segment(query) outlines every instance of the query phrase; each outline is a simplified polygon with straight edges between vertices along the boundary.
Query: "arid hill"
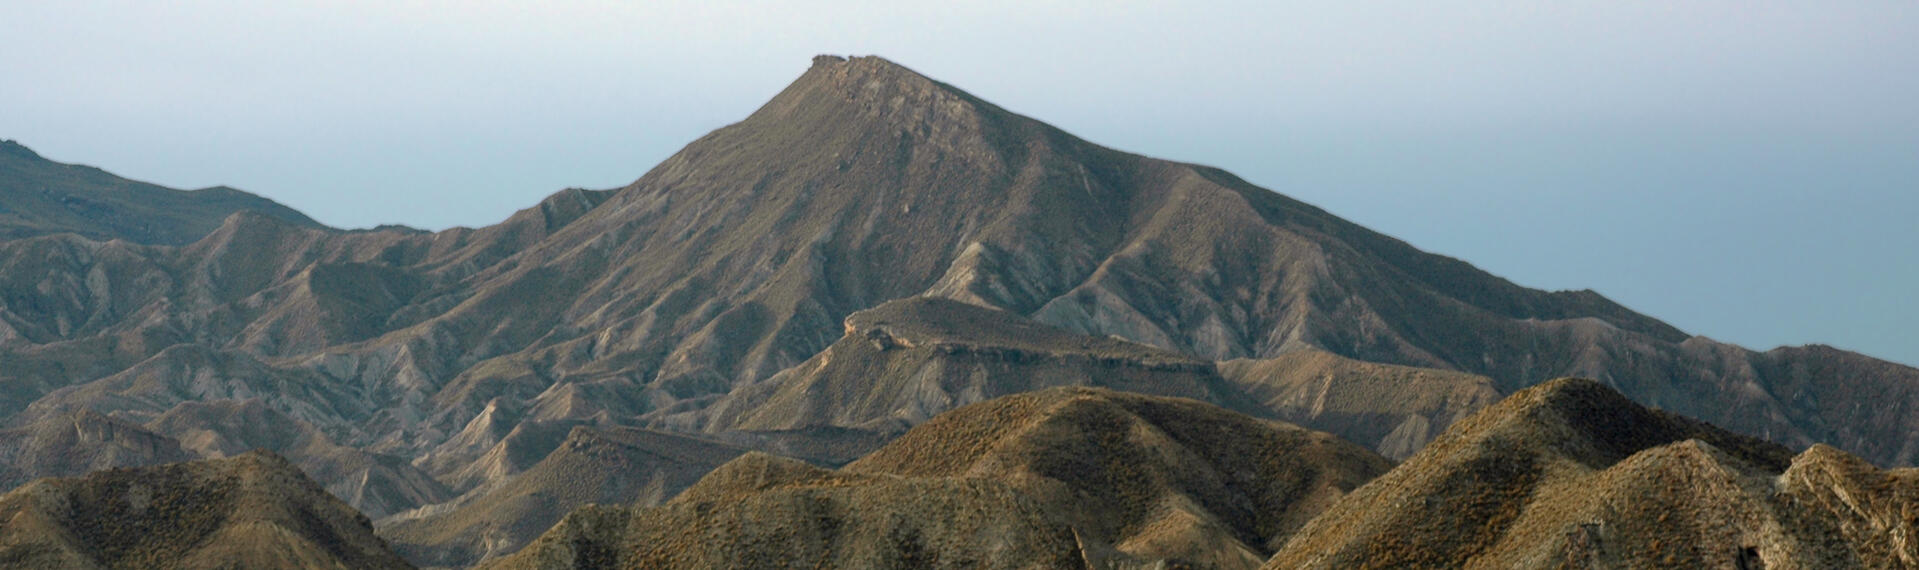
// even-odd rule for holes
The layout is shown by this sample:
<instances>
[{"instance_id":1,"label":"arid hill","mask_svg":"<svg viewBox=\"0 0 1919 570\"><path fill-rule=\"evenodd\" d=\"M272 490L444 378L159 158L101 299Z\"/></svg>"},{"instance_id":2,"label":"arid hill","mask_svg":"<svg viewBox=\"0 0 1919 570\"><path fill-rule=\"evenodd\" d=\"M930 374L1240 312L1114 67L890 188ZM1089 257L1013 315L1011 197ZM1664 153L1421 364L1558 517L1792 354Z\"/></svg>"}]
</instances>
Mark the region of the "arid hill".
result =
<instances>
[{"instance_id":1,"label":"arid hill","mask_svg":"<svg viewBox=\"0 0 1919 570\"><path fill-rule=\"evenodd\" d=\"M0 497L0 567L27 569L187 569L210 568L261 569L302 568L351 570L410 567L373 534L368 520L330 495L285 460L264 451L224 459L106 470L75 478L41 479Z\"/></svg>"},{"instance_id":2,"label":"arid hill","mask_svg":"<svg viewBox=\"0 0 1919 570\"><path fill-rule=\"evenodd\" d=\"M1391 465L1383 458L1327 434L1245 416L1201 402L1080 387L1060 387L996 398L941 414L866 457L836 471L756 453L728 463L664 506L645 508L592 507L575 512L527 549L487 568L799 567L804 568L1060 568L1119 567L1254 568L1313 515Z\"/></svg>"},{"instance_id":3,"label":"arid hill","mask_svg":"<svg viewBox=\"0 0 1919 570\"><path fill-rule=\"evenodd\" d=\"M239 211L255 211L300 225L319 227L318 223L299 212L271 200L231 188L218 187L189 191L176 190L122 178L93 167L65 164L47 160L18 142L0 139L0 240L66 232L101 240L122 239L138 243L178 245L194 242L217 228L223 219Z\"/></svg>"},{"instance_id":4,"label":"arid hill","mask_svg":"<svg viewBox=\"0 0 1919 570\"><path fill-rule=\"evenodd\" d=\"M1907 568L1919 561L1919 544L1909 539L1919 523L1919 475L1909 469L1887 472L1828 446L1817 446L1795 457L1784 447L1635 404L1610 388L1588 380L1562 379L1524 390L1464 421L1392 471L1345 497L1297 534L1265 567L1270 569L1325 568Z\"/></svg>"}]
</instances>

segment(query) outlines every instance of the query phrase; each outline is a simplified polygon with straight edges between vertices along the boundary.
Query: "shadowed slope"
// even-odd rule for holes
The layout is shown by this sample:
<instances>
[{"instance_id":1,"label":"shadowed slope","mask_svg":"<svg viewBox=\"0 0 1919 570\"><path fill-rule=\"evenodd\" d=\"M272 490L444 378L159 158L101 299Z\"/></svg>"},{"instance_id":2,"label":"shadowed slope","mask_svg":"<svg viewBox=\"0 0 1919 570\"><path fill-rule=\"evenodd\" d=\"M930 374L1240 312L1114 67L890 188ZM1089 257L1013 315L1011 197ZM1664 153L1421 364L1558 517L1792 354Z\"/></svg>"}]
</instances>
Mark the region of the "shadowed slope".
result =
<instances>
[{"instance_id":1,"label":"shadowed slope","mask_svg":"<svg viewBox=\"0 0 1919 570\"><path fill-rule=\"evenodd\" d=\"M12 140L0 140L0 240L67 232L101 240L122 239L140 243L177 245L192 242L213 231L228 215L245 210L255 211L301 225L319 227L318 223L299 212L263 197L226 187L181 191L125 179L95 168L53 162Z\"/></svg>"},{"instance_id":2,"label":"shadowed slope","mask_svg":"<svg viewBox=\"0 0 1919 570\"><path fill-rule=\"evenodd\" d=\"M0 564L10 568L137 568L141 569L200 568L332 568L341 569L410 568L373 535L365 518L329 495L287 462L269 453L252 453L230 458L133 469L113 469L71 479L44 479L0 497Z\"/></svg>"},{"instance_id":3,"label":"shadowed slope","mask_svg":"<svg viewBox=\"0 0 1919 570\"><path fill-rule=\"evenodd\" d=\"M1520 392L1460 423L1405 463L1346 497L1307 526L1270 561L1266 568L1783 568L1904 567L1912 557L1913 545L1897 537L1910 532L1914 521L1883 517L1885 512L1912 512L1919 489L1899 472L1884 474L1852 457L1822 446L1793 459L1787 449L1677 416L1640 407L1605 386L1587 380L1558 380Z\"/></svg>"},{"instance_id":4,"label":"shadowed slope","mask_svg":"<svg viewBox=\"0 0 1919 570\"><path fill-rule=\"evenodd\" d=\"M1093 388L1063 387L996 398L939 415L857 462L836 472L755 453L719 468L665 506L633 509L588 508L575 513L527 549L489 568L788 567L814 568L959 567L1055 568L1128 567L1252 568L1318 510L1390 466L1383 458L1326 434L1251 418L1193 400L1138 395Z\"/></svg>"}]
</instances>

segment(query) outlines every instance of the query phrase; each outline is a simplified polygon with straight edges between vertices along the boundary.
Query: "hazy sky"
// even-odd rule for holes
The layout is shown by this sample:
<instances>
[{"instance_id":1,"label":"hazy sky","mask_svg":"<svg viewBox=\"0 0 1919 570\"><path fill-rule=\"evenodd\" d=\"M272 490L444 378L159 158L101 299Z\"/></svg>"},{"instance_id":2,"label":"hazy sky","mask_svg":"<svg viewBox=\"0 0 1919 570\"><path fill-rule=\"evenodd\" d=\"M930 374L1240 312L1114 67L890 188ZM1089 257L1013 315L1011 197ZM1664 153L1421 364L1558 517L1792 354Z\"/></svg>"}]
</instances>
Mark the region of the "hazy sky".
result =
<instances>
[{"instance_id":1,"label":"hazy sky","mask_svg":"<svg viewBox=\"0 0 1919 570\"><path fill-rule=\"evenodd\" d=\"M57 160L95 165L129 177L183 188L226 184L272 197L337 227L398 223L430 228L490 224L560 188L623 186L691 139L743 117L804 70L815 53L880 55L1116 149L1214 165L1435 252L1460 257L1528 287L1593 289L1690 332L1755 347L1821 342L1919 364L1919 4L1915 2L1216 2L808 2L318 2L0 1L0 133Z\"/></svg>"}]
</instances>

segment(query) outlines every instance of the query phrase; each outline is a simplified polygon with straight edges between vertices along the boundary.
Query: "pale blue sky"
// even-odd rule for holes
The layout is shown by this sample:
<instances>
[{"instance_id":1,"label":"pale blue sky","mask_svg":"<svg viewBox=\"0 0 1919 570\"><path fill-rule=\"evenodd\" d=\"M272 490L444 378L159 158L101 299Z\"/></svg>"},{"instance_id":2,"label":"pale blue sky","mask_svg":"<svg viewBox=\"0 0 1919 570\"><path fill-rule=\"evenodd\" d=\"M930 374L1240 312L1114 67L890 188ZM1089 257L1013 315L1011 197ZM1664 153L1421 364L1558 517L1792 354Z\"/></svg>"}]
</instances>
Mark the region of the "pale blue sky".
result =
<instances>
[{"instance_id":1,"label":"pale blue sky","mask_svg":"<svg viewBox=\"0 0 1919 570\"><path fill-rule=\"evenodd\" d=\"M977 2L916 5L898 2L415 2L192 2L0 0L0 133L50 156L176 187L231 185L275 198L334 226L359 227L391 222L431 228L492 223L560 188L622 186L698 135L743 117L804 70L816 53L878 54L1100 143L1145 154L1211 164L1435 252L1459 257L1528 286L1593 289L1690 332L1756 347L1821 342L1919 364L1919 222L1919 3L1909 2Z\"/></svg>"}]
</instances>

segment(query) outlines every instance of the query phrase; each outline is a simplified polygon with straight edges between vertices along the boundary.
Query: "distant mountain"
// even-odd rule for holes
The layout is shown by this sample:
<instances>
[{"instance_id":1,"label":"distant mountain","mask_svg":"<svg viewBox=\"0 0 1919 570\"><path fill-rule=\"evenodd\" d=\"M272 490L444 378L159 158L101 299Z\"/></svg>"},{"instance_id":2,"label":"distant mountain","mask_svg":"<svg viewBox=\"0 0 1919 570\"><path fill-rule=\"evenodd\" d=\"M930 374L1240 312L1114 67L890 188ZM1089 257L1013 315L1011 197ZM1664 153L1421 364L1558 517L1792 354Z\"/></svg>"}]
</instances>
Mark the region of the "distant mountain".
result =
<instances>
[{"instance_id":1,"label":"distant mountain","mask_svg":"<svg viewBox=\"0 0 1919 570\"><path fill-rule=\"evenodd\" d=\"M0 140L0 240L67 232L101 240L120 239L146 244L180 245L195 241L213 231L226 217L240 211L255 211L299 225L319 227L318 223L299 212L263 197L226 187L182 191L122 178L96 168L52 162L13 140Z\"/></svg>"},{"instance_id":2,"label":"distant mountain","mask_svg":"<svg viewBox=\"0 0 1919 570\"><path fill-rule=\"evenodd\" d=\"M289 463L269 453L257 452L224 459L100 471L83 477L40 480L0 497L0 566L25 569L122 568L352 569L411 568L374 535L366 519L328 494Z\"/></svg>"},{"instance_id":3,"label":"distant mountain","mask_svg":"<svg viewBox=\"0 0 1919 570\"><path fill-rule=\"evenodd\" d=\"M1301 531L1265 568L1881 568L1910 567L1919 561L1919 544L1908 539L1919 526L1919 472L1909 469L1887 472L1828 446L1817 446L1795 457L1784 447L1637 405L1604 385L1585 380L1558 380L1518 393L1467 420L1391 472L1348 495Z\"/></svg>"},{"instance_id":4,"label":"distant mountain","mask_svg":"<svg viewBox=\"0 0 1919 570\"><path fill-rule=\"evenodd\" d=\"M729 567L870 568L1085 568L1089 567L1256 568L1303 523L1342 495L1390 467L1385 459L1327 434L1256 419L1192 400L1139 395L1094 388L1062 387L1001 397L941 414L879 450L837 471L753 453L721 467L666 505L648 508L590 507L575 513L524 551L487 568Z\"/></svg>"}]
</instances>

